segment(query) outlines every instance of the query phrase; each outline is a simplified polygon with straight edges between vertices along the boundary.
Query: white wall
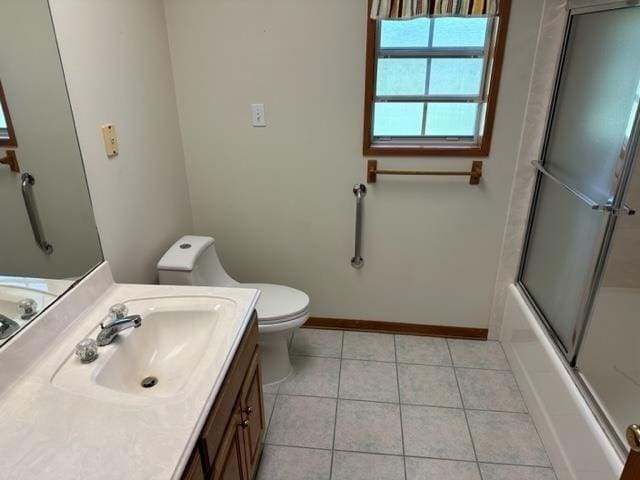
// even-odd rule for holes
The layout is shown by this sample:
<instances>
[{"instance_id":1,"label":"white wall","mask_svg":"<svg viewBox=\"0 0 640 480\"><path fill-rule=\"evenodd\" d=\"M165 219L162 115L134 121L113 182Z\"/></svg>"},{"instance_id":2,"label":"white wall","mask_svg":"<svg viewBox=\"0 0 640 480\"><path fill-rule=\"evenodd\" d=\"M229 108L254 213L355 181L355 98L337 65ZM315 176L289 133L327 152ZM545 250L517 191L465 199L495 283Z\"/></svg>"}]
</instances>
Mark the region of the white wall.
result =
<instances>
[{"instance_id":1,"label":"white wall","mask_svg":"<svg viewBox=\"0 0 640 480\"><path fill-rule=\"evenodd\" d=\"M7 166L0 165L0 274L56 278L75 277L83 274L101 261L100 247L65 85L47 0L4 0L0 8L0 76L9 106L19 146L14 149L22 172L29 172L36 180L34 192L46 238L54 247L53 255L47 255L36 245L22 197L20 173L12 173ZM4 157L6 149L0 148L0 157Z\"/></svg>"},{"instance_id":2,"label":"white wall","mask_svg":"<svg viewBox=\"0 0 640 480\"><path fill-rule=\"evenodd\" d=\"M160 0L50 0L51 5L93 202L96 219L105 256L110 263L116 282L151 282L157 279L155 264L167 247L181 235L192 230L192 222L178 121L163 5ZM100 128L102 124L114 122L119 136L120 154L112 159L106 158Z\"/></svg>"},{"instance_id":3,"label":"white wall","mask_svg":"<svg viewBox=\"0 0 640 480\"><path fill-rule=\"evenodd\" d=\"M497 265L530 78L542 2L514 0L491 152L486 161L481 187L471 187L462 179L382 178L367 194L363 252L366 266L357 272L348 264L353 253L354 207L353 184L364 180L365 159L361 153L364 77L366 0L214 0L165 0L173 67L196 233L215 235L222 260L231 274L242 281L278 282L298 287L311 294L313 315L320 316L477 327L487 327ZM434 158L426 159L380 159L383 166L429 169L470 168L471 158ZM250 125L250 103L266 103L267 129L253 129Z\"/></svg>"}]
</instances>

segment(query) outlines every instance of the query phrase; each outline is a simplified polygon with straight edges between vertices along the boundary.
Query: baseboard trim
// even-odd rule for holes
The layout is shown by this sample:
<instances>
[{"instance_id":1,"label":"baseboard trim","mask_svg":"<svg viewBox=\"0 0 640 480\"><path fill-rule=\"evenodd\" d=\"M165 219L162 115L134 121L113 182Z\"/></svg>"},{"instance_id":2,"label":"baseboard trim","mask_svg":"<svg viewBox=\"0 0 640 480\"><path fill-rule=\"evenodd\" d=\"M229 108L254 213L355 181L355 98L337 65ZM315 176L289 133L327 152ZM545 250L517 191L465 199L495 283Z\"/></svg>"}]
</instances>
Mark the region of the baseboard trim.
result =
<instances>
[{"instance_id":1,"label":"baseboard trim","mask_svg":"<svg viewBox=\"0 0 640 480\"><path fill-rule=\"evenodd\" d=\"M314 317L310 317L302 328L309 328L333 330L342 330L381 333L400 334L410 335L484 340L488 339L488 329L463 327L428 325L379 321L345 319Z\"/></svg>"}]
</instances>

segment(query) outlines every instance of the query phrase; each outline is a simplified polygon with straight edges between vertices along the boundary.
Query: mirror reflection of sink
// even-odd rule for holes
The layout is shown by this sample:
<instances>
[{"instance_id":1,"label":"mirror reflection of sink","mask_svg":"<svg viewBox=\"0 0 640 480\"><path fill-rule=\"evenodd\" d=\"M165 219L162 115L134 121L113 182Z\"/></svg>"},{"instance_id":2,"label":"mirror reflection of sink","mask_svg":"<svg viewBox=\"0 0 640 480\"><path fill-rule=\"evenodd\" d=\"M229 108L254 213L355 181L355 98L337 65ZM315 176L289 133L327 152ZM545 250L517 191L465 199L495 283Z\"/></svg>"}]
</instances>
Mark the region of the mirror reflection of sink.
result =
<instances>
[{"instance_id":1,"label":"mirror reflection of sink","mask_svg":"<svg viewBox=\"0 0 640 480\"><path fill-rule=\"evenodd\" d=\"M14 284L8 284L0 283L0 318L2 321L0 327L0 346L16 333L40 312L56 299L56 295L47 291L34 288L29 288L18 283ZM30 300L33 310L33 314L22 315L19 310L19 304L25 300Z\"/></svg>"},{"instance_id":2,"label":"mirror reflection of sink","mask_svg":"<svg viewBox=\"0 0 640 480\"><path fill-rule=\"evenodd\" d=\"M18 306L21 301L27 299L33 299L36 303L38 313L52 302L57 296L48 292L25 288L5 285L0 285L0 314L5 316L14 320L21 320L20 315L18 312Z\"/></svg>"},{"instance_id":3,"label":"mirror reflection of sink","mask_svg":"<svg viewBox=\"0 0 640 480\"><path fill-rule=\"evenodd\" d=\"M139 397L167 398L179 394L195 373L202 369L202 361L215 347L215 340L223 338L230 333L226 320L232 317L236 305L232 300L216 297L167 297L135 300L125 302L130 314L142 315L142 324L139 328L123 331L109 346L99 348L99 358L91 364L83 364L73 355L67 358L51 380L54 385L80 393L95 396L105 389ZM95 339L98 329L89 336Z\"/></svg>"}]
</instances>

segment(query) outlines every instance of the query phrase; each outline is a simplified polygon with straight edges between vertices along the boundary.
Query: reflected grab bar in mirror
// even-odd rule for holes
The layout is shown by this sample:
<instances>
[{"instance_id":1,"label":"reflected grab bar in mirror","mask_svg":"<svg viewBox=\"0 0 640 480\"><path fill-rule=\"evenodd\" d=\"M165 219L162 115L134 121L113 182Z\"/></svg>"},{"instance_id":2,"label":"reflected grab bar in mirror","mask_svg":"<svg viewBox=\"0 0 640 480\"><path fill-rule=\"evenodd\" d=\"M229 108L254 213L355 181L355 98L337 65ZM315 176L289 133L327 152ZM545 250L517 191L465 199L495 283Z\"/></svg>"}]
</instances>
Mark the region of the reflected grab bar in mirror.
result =
<instances>
[{"instance_id":1,"label":"reflected grab bar in mirror","mask_svg":"<svg viewBox=\"0 0 640 480\"><path fill-rule=\"evenodd\" d=\"M351 260L351 266L357 269L362 268L364 261L361 255L362 220L362 200L366 194L367 190L365 184L356 184L353 188L353 192L356 197L356 215L355 238L355 249L354 256Z\"/></svg>"},{"instance_id":2,"label":"reflected grab bar in mirror","mask_svg":"<svg viewBox=\"0 0 640 480\"><path fill-rule=\"evenodd\" d=\"M46 241L36 202L34 197L32 188L35 183L35 178L27 172L22 175L22 193L25 205L37 246L46 254L50 256L53 252L53 246Z\"/></svg>"}]
</instances>

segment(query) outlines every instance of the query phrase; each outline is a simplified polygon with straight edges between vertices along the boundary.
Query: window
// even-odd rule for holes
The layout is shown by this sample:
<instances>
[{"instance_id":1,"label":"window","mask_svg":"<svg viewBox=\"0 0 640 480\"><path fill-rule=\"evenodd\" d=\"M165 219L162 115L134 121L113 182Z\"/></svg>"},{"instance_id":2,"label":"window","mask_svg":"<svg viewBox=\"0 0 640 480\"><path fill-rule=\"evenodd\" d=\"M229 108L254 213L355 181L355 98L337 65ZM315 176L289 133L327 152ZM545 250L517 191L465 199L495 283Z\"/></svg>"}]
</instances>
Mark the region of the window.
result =
<instances>
[{"instance_id":1,"label":"window","mask_svg":"<svg viewBox=\"0 0 640 480\"><path fill-rule=\"evenodd\" d=\"M17 147L17 143L11 120L5 95L1 83L0 84L0 147Z\"/></svg>"},{"instance_id":2,"label":"window","mask_svg":"<svg viewBox=\"0 0 640 480\"><path fill-rule=\"evenodd\" d=\"M365 109L364 155L488 155L507 23L508 2L503 0L500 5L500 16L496 18L474 17L455 17L421 18L410 20L369 20Z\"/></svg>"}]
</instances>

